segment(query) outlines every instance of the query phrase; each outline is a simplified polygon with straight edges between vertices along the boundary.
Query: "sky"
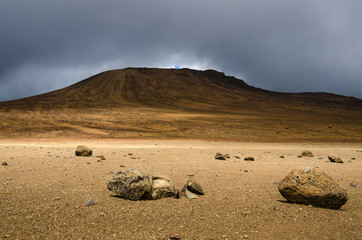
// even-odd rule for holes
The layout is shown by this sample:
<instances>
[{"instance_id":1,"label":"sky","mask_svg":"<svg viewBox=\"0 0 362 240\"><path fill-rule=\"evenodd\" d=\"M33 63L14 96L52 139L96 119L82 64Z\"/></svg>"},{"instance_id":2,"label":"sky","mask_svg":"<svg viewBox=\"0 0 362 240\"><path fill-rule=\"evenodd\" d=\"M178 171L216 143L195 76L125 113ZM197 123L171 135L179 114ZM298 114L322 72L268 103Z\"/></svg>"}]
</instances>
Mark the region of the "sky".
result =
<instances>
[{"instance_id":1,"label":"sky","mask_svg":"<svg viewBox=\"0 0 362 240\"><path fill-rule=\"evenodd\" d=\"M0 0L0 101L22 98L54 90L65 87L103 71L131 67L214 69L243 80L249 85L274 91L291 92L327 92L362 98L362 0L222 0L131 0L63 0L59 1L39 0Z\"/></svg>"}]
</instances>

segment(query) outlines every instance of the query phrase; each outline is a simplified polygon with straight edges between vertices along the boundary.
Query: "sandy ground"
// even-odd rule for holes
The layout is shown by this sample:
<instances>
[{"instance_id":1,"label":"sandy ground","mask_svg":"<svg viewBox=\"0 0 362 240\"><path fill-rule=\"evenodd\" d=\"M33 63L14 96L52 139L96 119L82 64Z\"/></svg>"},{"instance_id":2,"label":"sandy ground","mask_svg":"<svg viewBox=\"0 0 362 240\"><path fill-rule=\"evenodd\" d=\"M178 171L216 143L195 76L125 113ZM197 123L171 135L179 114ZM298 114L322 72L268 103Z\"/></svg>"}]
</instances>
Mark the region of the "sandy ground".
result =
<instances>
[{"instance_id":1,"label":"sandy ground","mask_svg":"<svg viewBox=\"0 0 362 240\"><path fill-rule=\"evenodd\" d=\"M184 239L362 239L362 144L272 143L212 142L192 140L101 140L64 141L59 140L0 140L0 162L7 162L8 166L0 166L0 238L15 239L168 239L178 233ZM287 203L278 191L278 183L291 169L314 167L326 172L336 180L348 192L349 200L339 211ZM115 197L106 187L107 183L117 171L123 169L139 169L147 173L168 177L179 190L190 177L202 185L207 194L197 199L163 199L152 201L130 201ZM76 145L84 144L93 149L93 156L103 155L107 159L99 162L96 157L75 157L74 152ZM327 158L329 154L338 155L346 162L342 164L330 163ZM214 160L215 152L229 153L232 157L226 161ZM314 152L314 158L297 158L304 149ZM242 160L247 156L254 156L255 162L249 162ZM89 199L97 201L96 205L84 206Z\"/></svg>"}]
</instances>

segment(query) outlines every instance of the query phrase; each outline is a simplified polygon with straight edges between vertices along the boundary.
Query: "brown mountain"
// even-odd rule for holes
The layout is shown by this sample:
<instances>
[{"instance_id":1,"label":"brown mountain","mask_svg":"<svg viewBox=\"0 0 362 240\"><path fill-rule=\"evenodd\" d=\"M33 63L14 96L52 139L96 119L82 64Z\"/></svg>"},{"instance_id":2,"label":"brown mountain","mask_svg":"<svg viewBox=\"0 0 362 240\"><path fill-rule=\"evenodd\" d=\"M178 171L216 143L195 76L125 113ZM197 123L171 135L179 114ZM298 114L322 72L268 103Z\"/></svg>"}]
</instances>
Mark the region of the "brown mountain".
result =
<instances>
[{"instance_id":1,"label":"brown mountain","mask_svg":"<svg viewBox=\"0 0 362 240\"><path fill-rule=\"evenodd\" d=\"M55 137L75 136L76 137L185 137L198 138L276 141L285 140L360 141L362 129L362 99L325 93L281 93L264 90L250 86L243 81L213 70L200 71L188 69L163 69L129 68L104 72L65 88L36 96L0 103L0 115L3 120L0 130L0 135L4 137L42 137L46 136Z\"/></svg>"}]
</instances>

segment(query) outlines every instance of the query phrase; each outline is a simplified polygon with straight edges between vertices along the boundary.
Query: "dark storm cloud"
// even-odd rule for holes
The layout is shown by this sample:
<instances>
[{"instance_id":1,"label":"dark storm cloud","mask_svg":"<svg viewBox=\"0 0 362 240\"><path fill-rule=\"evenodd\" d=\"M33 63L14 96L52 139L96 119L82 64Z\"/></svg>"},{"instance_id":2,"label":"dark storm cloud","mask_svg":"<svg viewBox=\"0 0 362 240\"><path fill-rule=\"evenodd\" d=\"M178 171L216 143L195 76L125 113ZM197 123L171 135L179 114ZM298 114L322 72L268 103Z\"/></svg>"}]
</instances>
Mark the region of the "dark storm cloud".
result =
<instances>
[{"instance_id":1,"label":"dark storm cloud","mask_svg":"<svg viewBox=\"0 0 362 240\"><path fill-rule=\"evenodd\" d=\"M264 0L190 1L157 0L151 1L92 1L88 0L58 1L32 0L34 1L0 1L0 100L4 100L23 97L64 87L104 70L133 66L148 67L170 67L177 66L203 69L212 68L243 79L248 83L255 86L280 91L325 91L362 98L362 28L361 1L311 0L300 1L280 0Z\"/></svg>"}]
</instances>

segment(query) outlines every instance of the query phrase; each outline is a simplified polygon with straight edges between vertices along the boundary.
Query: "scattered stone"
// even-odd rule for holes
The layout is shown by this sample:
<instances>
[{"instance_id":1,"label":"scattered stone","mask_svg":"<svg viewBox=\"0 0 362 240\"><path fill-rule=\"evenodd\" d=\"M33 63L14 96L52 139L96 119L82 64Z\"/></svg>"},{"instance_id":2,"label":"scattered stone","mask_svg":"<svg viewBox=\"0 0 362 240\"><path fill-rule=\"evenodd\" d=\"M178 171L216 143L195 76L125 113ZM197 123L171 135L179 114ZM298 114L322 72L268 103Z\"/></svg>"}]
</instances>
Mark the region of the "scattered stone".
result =
<instances>
[{"instance_id":1,"label":"scattered stone","mask_svg":"<svg viewBox=\"0 0 362 240\"><path fill-rule=\"evenodd\" d=\"M309 151L303 151L302 154L302 156L307 157L313 157L313 153Z\"/></svg>"},{"instance_id":2,"label":"scattered stone","mask_svg":"<svg viewBox=\"0 0 362 240\"><path fill-rule=\"evenodd\" d=\"M8 163L7 162L3 162L2 165L4 166L8 166Z\"/></svg>"},{"instance_id":3,"label":"scattered stone","mask_svg":"<svg viewBox=\"0 0 362 240\"><path fill-rule=\"evenodd\" d=\"M186 189L186 190L183 191L184 196L189 199L195 199L199 196L197 194L193 193Z\"/></svg>"},{"instance_id":4,"label":"scattered stone","mask_svg":"<svg viewBox=\"0 0 362 240\"><path fill-rule=\"evenodd\" d=\"M162 198L167 197L176 197L180 194L170 185L170 181L165 178L147 175L138 170L127 170L118 172L108 184L107 188L118 196L123 198L136 201L141 199L150 200Z\"/></svg>"},{"instance_id":5,"label":"scattered stone","mask_svg":"<svg viewBox=\"0 0 362 240\"><path fill-rule=\"evenodd\" d=\"M284 158L283 154L281 157L280 155L280 158Z\"/></svg>"},{"instance_id":6,"label":"scattered stone","mask_svg":"<svg viewBox=\"0 0 362 240\"><path fill-rule=\"evenodd\" d=\"M252 157L246 157L245 156L244 161L254 161L254 158Z\"/></svg>"},{"instance_id":7,"label":"scattered stone","mask_svg":"<svg viewBox=\"0 0 362 240\"><path fill-rule=\"evenodd\" d=\"M352 157L351 160L355 160L357 158Z\"/></svg>"},{"instance_id":8,"label":"scattered stone","mask_svg":"<svg viewBox=\"0 0 362 240\"><path fill-rule=\"evenodd\" d=\"M338 183L325 173L314 169L308 168L306 169L296 169L290 172L280 183L278 188L280 193L290 202L300 203L325 208L338 209L347 202L348 198L346 191L339 186Z\"/></svg>"},{"instance_id":9,"label":"scattered stone","mask_svg":"<svg viewBox=\"0 0 362 240\"><path fill-rule=\"evenodd\" d=\"M240 157L238 156L234 156L235 158L240 159Z\"/></svg>"},{"instance_id":10,"label":"scattered stone","mask_svg":"<svg viewBox=\"0 0 362 240\"><path fill-rule=\"evenodd\" d=\"M126 167L125 165L121 164L120 166L121 168Z\"/></svg>"},{"instance_id":11,"label":"scattered stone","mask_svg":"<svg viewBox=\"0 0 362 240\"><path fill-rule=\"evenodd\" d=\"M184 186L182 190L183 193L185 190L189 190L189 191L198 195L204 195L204 191L200 184L196 183L195 181L189 180L188 180L186 184Z\"/></svg>"},{"instance_id":12,"label":"scattered stone","mask_svg":"<svg viewBox=\"0 0 362 240\"><path fill-rule=\"evenodd\" d=\"M328 158L331 162L338 163L343 163L343 160L340 158L336 156L332 155L330 156L328 156Z\"/></svg>"},{"instance_id":13,"label":"scattered stone","mask_svg":"<svg viewBox=\"0 0 362 240\"><path fill-rule=\"evenodd\" d=\"M132 156L133 154L134 153L129 153L126 155L128 155Z\"/></svg>"},{"instance_id":14,"label":"scattered stone","mask_svg":"<svg viewBox=\"0 0 362 240\"><path fill-rule=\"evenodd\" d=\"M98 203L98 201L96 200L92 200L91 198L89 199L88 200L84 205L85 207L94 206L92 205L97 205Z\"/></svg>"},{"instance_id":15,"label":"scattered stone","mask_svg":"<svg viewBox=\"0 0 362 240\"><path fill-rule=\"evenodd\" d=\"M96 156L96 157L101 159L99 160L106 160L106 158L102 155Z\"/></svg>"},{"instance_id":16,"label":"scattered stone","mask_svg":"<svg viewBox=\"0 0 362 240\"><path fill-rule=\"evenodd\" d=\"M230 158L230 153L229 155L228 153L223 156L226 158Z\"/></svg>"},{"instance_id":17,"label":"scattered stone","mask_svg":"<svg viewBox=\"0 0 362 240\"><path fill-rule=\"evenodd\" d=\"M182 238L180 234L170 234L170 239L175 240L180 240Z\"/></svg>"},{"instance_id":18,"label":"scattered stone","mask_svg":"<svg viewBox=\"0 0 362 240\"><path fill-rule=\"evenodd\" d=\"M76 156L79 156L88 157L92 155L92 150L89 148L83 145L78 145L80 146L77 146L75 153Z\"/></svg>"},{"instance_id":19,"label":"scattered stone","mask_svg":"<svg viewBox=\"0 0 362 240\"><path fill-rule=\"evenodd\" d=\"M352 187L356 187L357 185L357 183L355 183L351 182L350 185Z\"/></svg>"},{"instance_id":20,"label":"scattered stone","mask_svg":"<svg viewBox=\"0 0 362 240\"><path fill-rule=\"evenodd\" d=\"M185 174L190 177L194 176L194 174L188 173L189 174Z\"/></svg>"},{"instance_id":21,"label":"scattered stone","mask_svg":"<svg viewBox=\"0 0 362 240\"><path fill-rule=\"evenodd\" d=\"M244 170L244 172L248 172L248 170Z\"/></svg>"},{"instance_id":22,"label":"scattered stone","mask_svg":"<svg viewBox=\"0 0 362 240\"><path fill-rule=\"evenodd\" d=\"M302 155L299 155L296 157L301 158L302 158Z\"/></svg>"},{"instance_id":23,"label":"scattered stone","mask_svg":"<svg viewBox=\"0 0 362 240\"><path fill-rule=\"evenodd\" d=\"M215 156L215 159L220 160L226 160L226 156L223 154L219 152L217 152Z\"/></svg>"}]
</instances>

